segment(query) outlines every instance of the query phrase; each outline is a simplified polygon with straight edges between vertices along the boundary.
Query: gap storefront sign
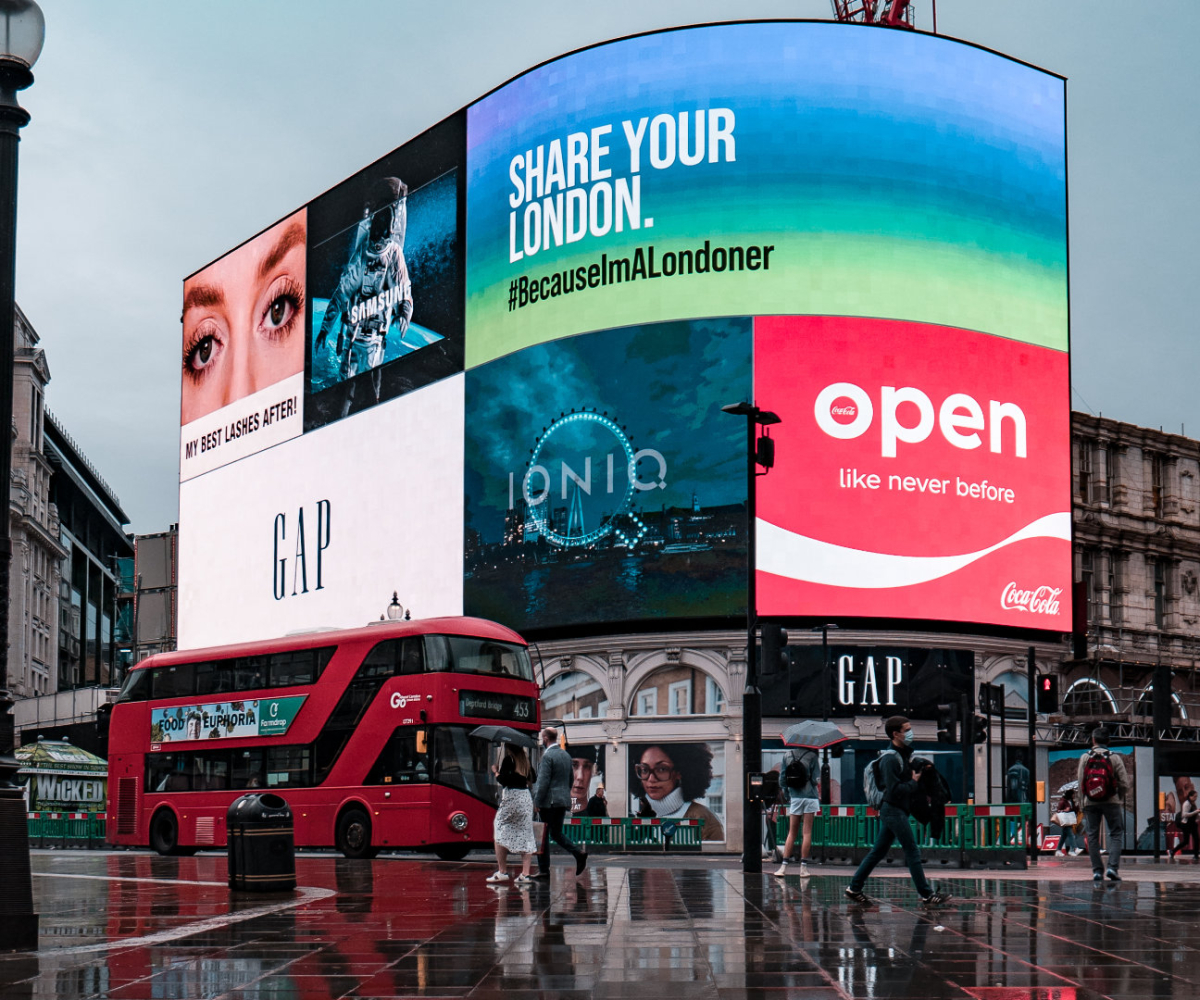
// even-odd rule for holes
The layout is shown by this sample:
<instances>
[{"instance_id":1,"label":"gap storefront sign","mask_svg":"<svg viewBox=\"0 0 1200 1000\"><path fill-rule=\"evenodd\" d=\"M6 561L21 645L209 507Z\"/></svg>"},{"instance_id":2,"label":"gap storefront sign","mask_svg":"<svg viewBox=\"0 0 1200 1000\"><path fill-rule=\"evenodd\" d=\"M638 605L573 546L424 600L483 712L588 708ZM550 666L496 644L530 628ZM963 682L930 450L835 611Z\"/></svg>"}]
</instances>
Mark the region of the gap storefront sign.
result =
<instances>
[{"instance_id":1,"label":"gap storefront sign","mask_svg":"<svg viewBox=\"0 0 1200 1000\"><path fill-rule=\"evenodd\" d=\"M831 717L904 715L913 719L936 720L938 704L953 702L972 691L975 656L971 651L883 646L858 647L830 646L827 669L821 646L789 647L790 668L761 678L764 716L820 717L827 706Z\"/></svg>"}]
</instances>

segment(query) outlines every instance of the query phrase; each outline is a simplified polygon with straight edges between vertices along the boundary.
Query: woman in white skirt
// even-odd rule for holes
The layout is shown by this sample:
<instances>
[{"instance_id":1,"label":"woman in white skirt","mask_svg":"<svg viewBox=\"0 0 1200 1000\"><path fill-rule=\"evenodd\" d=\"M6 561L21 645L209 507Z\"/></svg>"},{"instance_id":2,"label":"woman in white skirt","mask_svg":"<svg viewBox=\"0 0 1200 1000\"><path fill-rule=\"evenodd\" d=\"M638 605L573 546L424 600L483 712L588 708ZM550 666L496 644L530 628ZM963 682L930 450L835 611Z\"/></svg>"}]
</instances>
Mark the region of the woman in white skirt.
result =
<instances>
[{"instance_id":1,"label":"woman in white skirt","mask_svg":"<svg viewBox=\"0 0 1200 1000\"><path fill-rule=\"evenodd\" d=\"M516 880L517 884L533 883L531 869L533 856L537 849L533 827L533 805L530 790L534 775L526 751L522 748L504 743L503 758L497 773L497 781L501 788L501 798L494 822L494 843L498 866L497 871L486 880L490 883L505 883L510 880L506 871L508 854L512 852L522 854L522 871Z\"/></svg>"}]
</instances>

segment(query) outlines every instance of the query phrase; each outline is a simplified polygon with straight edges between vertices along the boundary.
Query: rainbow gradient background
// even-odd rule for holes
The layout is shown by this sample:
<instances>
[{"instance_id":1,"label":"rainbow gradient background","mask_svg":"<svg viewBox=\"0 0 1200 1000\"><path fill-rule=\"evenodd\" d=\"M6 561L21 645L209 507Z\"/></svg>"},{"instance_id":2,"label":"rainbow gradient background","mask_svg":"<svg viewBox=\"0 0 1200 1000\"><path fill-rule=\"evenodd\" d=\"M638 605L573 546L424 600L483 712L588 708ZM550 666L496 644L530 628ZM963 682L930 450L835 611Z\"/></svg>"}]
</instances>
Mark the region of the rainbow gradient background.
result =
<instances>
[{"instance_id":1,"label":"rainbow gradient background","mask_svg":"<svg viewBox=\"0 0 1200 1000\"><path fill-rule=\"evenodd\" d=\"M892 318L964 328L1064 351L1068 346L1065 85L1062 78L965 43L920 33L823 22L761 22L680 29L613 42L569 55L528 72L472 106L468 112L466 364L469 368L531 345L581 332L665 320L738 315L813 314ZM516 153L609 122L612 179L629 174L621 120L725 106L736 112L736 162L642 170L642 215L653 217L654 227L592 237L509 263L509 162ZM509 282L617 257L651 244L661 253L702 244L774 244L770 272L708 273L590 289L509 311Z\"/></svg>"}]
</instances>

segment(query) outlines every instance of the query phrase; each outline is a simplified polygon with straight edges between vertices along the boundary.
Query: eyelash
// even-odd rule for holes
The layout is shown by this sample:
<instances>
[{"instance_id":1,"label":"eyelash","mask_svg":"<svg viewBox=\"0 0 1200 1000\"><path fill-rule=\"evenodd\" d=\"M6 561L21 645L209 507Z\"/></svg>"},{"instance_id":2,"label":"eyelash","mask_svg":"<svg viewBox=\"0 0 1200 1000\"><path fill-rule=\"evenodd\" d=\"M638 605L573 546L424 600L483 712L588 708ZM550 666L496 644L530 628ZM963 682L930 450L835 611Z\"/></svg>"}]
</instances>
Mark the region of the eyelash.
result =
<instances>
[{"instance_id":1,"label":"eyelash","mask_svg":"<svg viewBox=\"0 0 1200 1000\"><path fill-rule=\"evenodd\" d=\"M208 376L213 368L213 358L209 360L203 367L196 367L195 362L203 343L208 340L212 341L216 351L222 350L224 344L210 325L202 323L193 332L184 346L183 355L183 370L184 376L198 383Z\"/></svg>"},{"instance_id":2,"label":"eyelash","mask_svg":"<svg viewBox=\"0 0 1200 1000\"><path fill-rule=\"evenodd\" d=\"M260 331L268 340L279 340L288 337L302 317L305 303L305 294L303 286L289 278L282 278L278 285L275 293L267 305L266 310L259 320ZM280 299L286 300L291 309L291 314L285 324L273 329L264 325L271 308Z\"/></svg>"}]
</instances>

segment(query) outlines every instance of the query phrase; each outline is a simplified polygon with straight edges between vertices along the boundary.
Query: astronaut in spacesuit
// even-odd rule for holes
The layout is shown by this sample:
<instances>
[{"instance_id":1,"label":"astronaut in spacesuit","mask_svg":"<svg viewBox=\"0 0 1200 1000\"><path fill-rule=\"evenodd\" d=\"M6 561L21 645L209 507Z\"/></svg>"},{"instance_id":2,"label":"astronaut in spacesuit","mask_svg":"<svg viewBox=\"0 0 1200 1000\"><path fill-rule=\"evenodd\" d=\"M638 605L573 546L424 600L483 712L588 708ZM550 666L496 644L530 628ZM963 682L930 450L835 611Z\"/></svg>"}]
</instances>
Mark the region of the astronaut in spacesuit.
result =
<instances>
[{"instance_id":1,"label":"astronaut in spacesuit","mask_svg":"<svg viewBox=\"0 0 1200 1000\"><path fill-rule=\"evenodd\" d=\"M404 244L407 220L407 186L396 177L379 179L367 201L337 287L325 312L314 347L322 349L336 319L341 323L336 342L336 353L340 360L340 376L345 386L341 417L349 415L355 396L354 376L370 369L376 404L380 399L382 371L388 334L395 323L402 338L411 320L413 309L410 277L404 254Z\"/></svg>"}]
</instances>

